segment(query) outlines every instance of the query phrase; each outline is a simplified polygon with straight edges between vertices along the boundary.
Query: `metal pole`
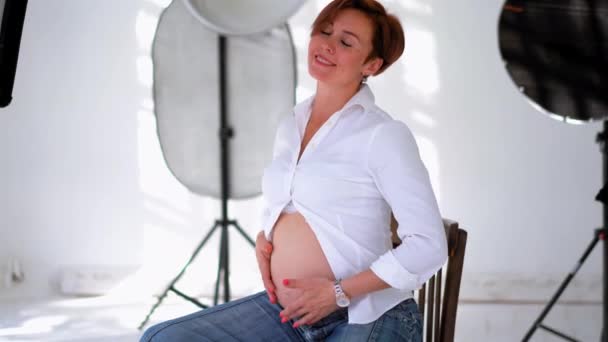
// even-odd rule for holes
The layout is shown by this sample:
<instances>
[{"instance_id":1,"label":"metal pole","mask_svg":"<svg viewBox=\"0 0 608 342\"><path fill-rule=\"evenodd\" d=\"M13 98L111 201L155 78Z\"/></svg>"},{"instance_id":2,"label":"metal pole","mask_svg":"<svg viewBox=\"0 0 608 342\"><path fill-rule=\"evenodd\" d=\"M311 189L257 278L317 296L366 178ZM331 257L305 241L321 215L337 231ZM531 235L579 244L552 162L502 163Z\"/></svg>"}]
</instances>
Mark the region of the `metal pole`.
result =
<instances>
[{"instance_id":1,"label":"metal pole","mask_svg":"<svg viewBox=\"0 0 608 342\"><path fill-rule=\"evenodd\" d=\"M230 174L229 151L229 139L233 137L233 132L227 121L228 106L227 95L227 73L226 62L227 56L226 51L227 40L225 36L219 34L219 80L220 102L220 139L221 137L220 151L222 170L221 174L222 216L221 222L222 234L220 256L221 261L219 267L223 274L224 303L230 301L229 269L228 218L228 198L230 194L230 186L228 174Z\"/></svg>"},{"instance_id":2,"label":"metal pole","mask_svg":"<svg viewBox=\"0 0 608 342\"><path fill-rule=\"evenodd\" d=\"M601 337L602 342L608 342L608 334L606 334L606 329L608 326L608 288L607 284L608 266L608 246L605 240L605 236L601 236L603 243L603 317ZM603 120L603 130L598 137L602 154L603 168L603 185L604 187L608 178L608 159L606 147L606 144L608 136L608 120ZM603 218L602 227L606 233L606 225L608 222L608 209L606 203L602 202L603 208Z\"/></svg>"}]
</instances>

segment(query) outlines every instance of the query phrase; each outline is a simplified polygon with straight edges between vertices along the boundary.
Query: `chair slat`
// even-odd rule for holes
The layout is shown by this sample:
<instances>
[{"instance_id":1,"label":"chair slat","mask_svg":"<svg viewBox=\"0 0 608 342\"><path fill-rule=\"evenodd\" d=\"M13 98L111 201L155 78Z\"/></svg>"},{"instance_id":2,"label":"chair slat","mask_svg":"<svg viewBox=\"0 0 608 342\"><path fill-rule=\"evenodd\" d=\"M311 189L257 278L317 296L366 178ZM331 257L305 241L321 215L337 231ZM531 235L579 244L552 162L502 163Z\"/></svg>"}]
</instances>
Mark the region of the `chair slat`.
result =
<instances>
[{"instance_id":1,"label":"chair slat","mask_svg":"<svg viewBox=\"0 0 608 342\"><path fill-rule=\"evenodd\" d=\"M432 276L428 282L428 286L427 288L428 292L427 297L427 321L426 327L427 331L427 342L433 342L433 337L434 333L433 329L434 315L434 304L435 276Z\"/></svg>"},{"instance_id":2,"label":"chair slat","mask_svg":"<svg viewBox=\"0 0 608 342\"><path fill-rule=\"evenodd\" d=\"M426 286L424 285L419 289L418 294L418 303L419 309L422 319L421 326L424 326L425 318L425 312L426 292Z\"/></svg>"},{"instance_id":3,"label":"chair slat","mask_svg":"<svg viewBox=\"0 0 608 342\"><path fill-rule=\"evenodd\" d=\"M464 259L467 237L467 231L458 228L454 245L454 253L450 257L448 262L449 264L447 269L443 308L441 318L442 322L440 336L442 342L450 342L454 340L455 328L457 309Z\"/></svg>"},{"instance_id":4,"label":"chair slat","mask_svg":"<svg viewBox=\"0 0 608 342\"><path fill-rule=\"evenodd\" d=\"M441 309L440 304L441 306L441 301L442 279L442 271L441 269L436 273L435 288L435 298L434 321L434 332L435 342L439 342L440 336L440 327Z\"/></svg>"}]
</instances>

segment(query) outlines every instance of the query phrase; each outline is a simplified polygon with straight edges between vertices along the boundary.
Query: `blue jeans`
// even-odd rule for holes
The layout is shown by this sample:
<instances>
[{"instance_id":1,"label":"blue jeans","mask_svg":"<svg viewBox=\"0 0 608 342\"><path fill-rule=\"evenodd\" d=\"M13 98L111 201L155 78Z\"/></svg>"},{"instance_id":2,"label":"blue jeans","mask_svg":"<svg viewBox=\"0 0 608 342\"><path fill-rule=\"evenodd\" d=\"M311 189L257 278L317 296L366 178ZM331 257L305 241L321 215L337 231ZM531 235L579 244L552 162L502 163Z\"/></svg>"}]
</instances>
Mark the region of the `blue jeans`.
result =
<instances>
[{"instance_id":1,"label":"blue jeans","mask_svg":"<svg viewBox=\"0 0 608 342\"><path fill-rule=\"evenodd\" d=\"M348 314L346 309L337 310L316 323L295 328L291 326L295 322L281 323L279 313L282 309L281 305L270 303L265 291L256 294L197 312L183 317L157 324L146 330L139 342L149 342L241 341L393 341L422 342L421 316L416 303L413 298L403 301L385 313L377 320L367 324L348 324Z\"/></svg>"}]
</instances>

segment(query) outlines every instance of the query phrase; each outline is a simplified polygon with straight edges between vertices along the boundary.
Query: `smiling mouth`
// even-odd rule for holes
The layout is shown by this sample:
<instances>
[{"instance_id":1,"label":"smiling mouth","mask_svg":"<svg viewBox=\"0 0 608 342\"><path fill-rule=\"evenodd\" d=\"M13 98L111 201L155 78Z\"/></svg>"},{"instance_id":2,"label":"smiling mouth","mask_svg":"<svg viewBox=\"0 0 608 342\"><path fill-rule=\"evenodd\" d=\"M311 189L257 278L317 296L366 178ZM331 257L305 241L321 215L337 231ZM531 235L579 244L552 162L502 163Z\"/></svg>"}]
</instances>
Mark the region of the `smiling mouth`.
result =
<instances>
[{"instance_id":1,"label":"smiling mouth","mask_svg":"<svg viewBox=\"0 0 608 342\"><path fill-rule=\"evenodd\" d=\"M335 66L335 64L331 62L319 55L315 55L315 60L319 63L326 66Z\"/></svg>"}]
</instances>

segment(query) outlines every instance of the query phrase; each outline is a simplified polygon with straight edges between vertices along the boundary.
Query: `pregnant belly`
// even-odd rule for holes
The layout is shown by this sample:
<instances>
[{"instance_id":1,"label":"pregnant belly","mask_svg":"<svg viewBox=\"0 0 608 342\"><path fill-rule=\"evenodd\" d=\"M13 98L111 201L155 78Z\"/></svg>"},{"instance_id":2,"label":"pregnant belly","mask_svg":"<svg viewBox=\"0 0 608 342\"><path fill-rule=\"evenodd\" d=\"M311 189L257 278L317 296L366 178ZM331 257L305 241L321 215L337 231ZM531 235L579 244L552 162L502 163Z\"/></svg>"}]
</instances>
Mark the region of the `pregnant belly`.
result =
<instances>
[{"instance_id":1,"label":"pregnant belly","mask_svg":"<svg viewBox=\"0 0 608 342\"><path fill-rule=\"evenodd\" d=\"M280 304L285 307L294 301L298 295L297 290L286 288L283 284L283 279L290 278L292 279L321 277L334 280L335 278L318 241L314 233L302 215L297 213L282 213L275 225L273 233L273 251L271 257L271 275L276 287L277 298Z\"/></svg>"}]
</instances>

